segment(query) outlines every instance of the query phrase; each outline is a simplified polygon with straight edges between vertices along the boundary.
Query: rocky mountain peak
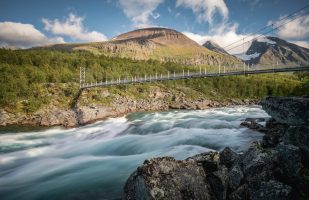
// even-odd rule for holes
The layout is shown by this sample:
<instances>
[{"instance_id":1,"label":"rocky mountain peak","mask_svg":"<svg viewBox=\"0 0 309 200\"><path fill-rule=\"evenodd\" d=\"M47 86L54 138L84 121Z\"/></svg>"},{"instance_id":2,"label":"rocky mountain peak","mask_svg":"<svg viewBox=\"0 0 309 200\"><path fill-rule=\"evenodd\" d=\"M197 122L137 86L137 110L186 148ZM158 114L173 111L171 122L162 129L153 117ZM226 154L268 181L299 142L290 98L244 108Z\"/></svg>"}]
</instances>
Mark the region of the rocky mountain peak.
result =
<instances>
[{"instance_id":1,"label":"rocky mountain peak","mask_svg":"<svg viewBox=\"0 0 309 200\"><path fill-rule=\"evenodd\" d=\"M246 53L247 58L246 62L250 64L266 65L273 64L273 62L277 63L281 66L298 66L299 64L304 65L309 65L309 49L304 48L297 45L276 37L265 37L259 38L254 40L249 48Z\"/></svg>"},{"instance_id":2,"label":"rocky mountain peak","mask_svg":"<svg viewBox=\"0 0 309 200\"><path fill-rule=\"evenodd\" d=\"M203 45L205 47L210 50L214 51L218 53L227 54L228 56L228 53L219 45L213 41L209 40L210 41L206 41Z\"/></svg>"}]
</instances>

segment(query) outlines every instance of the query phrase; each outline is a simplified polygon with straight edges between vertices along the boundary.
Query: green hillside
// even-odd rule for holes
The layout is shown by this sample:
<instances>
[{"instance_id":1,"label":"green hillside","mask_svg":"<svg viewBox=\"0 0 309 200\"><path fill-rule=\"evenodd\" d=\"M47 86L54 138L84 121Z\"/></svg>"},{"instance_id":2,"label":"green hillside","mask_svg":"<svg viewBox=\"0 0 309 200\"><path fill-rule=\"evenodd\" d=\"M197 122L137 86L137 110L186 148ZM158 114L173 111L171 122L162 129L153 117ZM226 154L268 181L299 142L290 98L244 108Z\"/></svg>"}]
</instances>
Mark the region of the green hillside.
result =
<instances>
[{"instance_id":1,"label":"green hillside","mask_svg":"<svg viewBox=\"0 0 309 200\"><path fill-rule=\"evenodd\" d=\"M86 78L87 82L95 82L95 80L103 80L101 81L134 76L155 75L155 73L161 74L174 73L181 73L188 70L199 72L200 66L192 67L184 66L173 63L161 63L155 60L139 61L122 58L108 57L85 52L75 52L44 50L10 50L0 49L0 104L1 108L14 112L33 112L43 107L51 104L55 106L64 107L70 107L75 105L73 99L77 96L79 89L79 67L86 66ZM223 77L172 81L140 85L111 87L108 88L111 92L133 96L137 98L149 98L140 93L140 89L146 90L153 85L164 88L170 92L182 92L189 98L197 98L204 97L212 99L223 99L232 98L236 99L253 98L258 99L270 95L296 95L309 94L308 89L308 74L298 73L300 74L261 75L251 76ZM207 66L208 72L212 70L218 70L218 66ZM106 103L106 101L96 97L92 97L99 102Z\"/></svg>"}]
</instances>

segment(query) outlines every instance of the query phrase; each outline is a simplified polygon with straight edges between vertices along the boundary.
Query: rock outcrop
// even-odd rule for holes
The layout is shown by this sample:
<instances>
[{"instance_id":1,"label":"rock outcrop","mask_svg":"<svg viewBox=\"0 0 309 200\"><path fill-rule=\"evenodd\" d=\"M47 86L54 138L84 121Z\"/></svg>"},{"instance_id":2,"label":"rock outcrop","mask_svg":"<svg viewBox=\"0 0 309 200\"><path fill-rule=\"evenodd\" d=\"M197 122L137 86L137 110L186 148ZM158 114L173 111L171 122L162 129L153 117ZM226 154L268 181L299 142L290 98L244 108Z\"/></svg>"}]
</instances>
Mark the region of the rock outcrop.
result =
<instances>
[{"instance_id":1,"label":"rock outcrop","mask_svg":"<svg viewBox=\"0 0 309 200\"><path fill-rule=\"evenodd\" d=\"M78 120L75 111L70 109L62 109L55 107L51 107L51 108L39 110L39 111L31 114L21 113L11 113L4 110L0 110L0 126L13 125L20 125L43 126L56 126L73 127L79 125Z\"/></svg>"},{"instance_id":2,"label":"rock outcrop","mask_svg":"<svg viewBox=\"0 0 309 200\"><path fill-rule=\"evenodd\" d=\"M125 187L126 199L133 199L131 200L140 199L210 199L207 185L204 182L206 175L202 167L192 160L186 161L180 161L170 157L166 157L162 158L156 158L145 161L143 165L136 170L129 178Z\"/></svg>"},{"instance_id":3,"label":"rock outcrop","mask_svg":"<svg viewBox=\"0 0 309 200\"><path fill-rule=\"evenodd\" d=\"M260 102L264 110L270 115L278 122L283 123L290 125L302 125L309 124L309 98L291 97L268 97L264 100Z\"/></svg>"},{"instance_id":4,"label":"rock outcrop","mask_svg":"<svg viewBox=\"0 0 309 200\"><path fill-rule=\"evenodd\" d=\"M166 91L162 91L157 88L148 92L142 91L140 92L148 95L144 98L138 98L122 95L115 94L110 94L107 90L102 92L101 97L105 99L113 95L111 104L96 102L91 98L91 91L87 90L83 91L82 96L78 99L77 107L70 109L53 106L43 108L34 113L13 113L0 108L0 126L13 125L23 125L46 126L56 126L73 127L87 124L110 117L122 116L130 112L151 111L174 109L205 109L215 107L220 107L234 105L245 105L256 104L256 101L252 100L228 100L220 102L203 98L202 97L196 100L191 100L187 98L182 94L178 94L176 95Z\"/></svg>"},{"instance_id":5,"label":"rock outcrop","mask_svg":"<svg viewBox=\"0 0 309 200\"><path fill-rule=\"evenodd\" d=\"M147 161L132 174L125 184L124 195L124 199L220 199L239 200L244 199L265 200L278 200L307 199L309 196L309 182L308 177L309 171L309 167L308 163L309 159L309 123L304 123L302 114L307 111L298 112L297 107L286 106L285 110L297 108L291 114L287 114L285 119L278 123L275 119L281 120L281 114L273 114L277 118L266 121L266 132L262 142L254 142L248 150L242 154L238 154L229 148L225 148L222 152L208 152L196 155L185 160L179 161L169 157L155 158ZM274 113L280 113L280 106L276 107L276 105L283 100L279 98L268 98L263 101L263 105L267 105L272 109L266 110L271 115ZM306 99L296 98L284 98L285 105L295 105L299 106L298 102L306 102ZM301 123L299 123L298 117L302 118ZM296 103L292 103L293 99L297 101ZM288 122L288 124L281 122Z\"/></svg>"}]
</instances>

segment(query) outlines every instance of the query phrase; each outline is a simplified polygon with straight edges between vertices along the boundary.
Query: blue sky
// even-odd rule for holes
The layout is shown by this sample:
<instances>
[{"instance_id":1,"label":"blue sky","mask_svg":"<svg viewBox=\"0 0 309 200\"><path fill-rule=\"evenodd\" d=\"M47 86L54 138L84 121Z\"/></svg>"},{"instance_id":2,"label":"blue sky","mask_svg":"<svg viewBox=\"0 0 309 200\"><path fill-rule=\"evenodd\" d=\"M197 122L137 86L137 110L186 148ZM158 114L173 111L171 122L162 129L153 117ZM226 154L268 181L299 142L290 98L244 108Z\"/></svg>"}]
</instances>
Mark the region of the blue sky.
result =
<instances>
[{"instance_id":1,"label":"blue sky","mask_svg":"<svg viewBox=\"0 0 309 200\"><path fill-rule=\"evenodd\" d=\"M210 39L224 46L249 35L268 24L275 23L281 18L309 4L308 0L87 0L55 0L51 1L33 0L22 1L18 0L1 0L0 7L0 46L15 46L24 48L55 43L87 42L108 40L117 35L134 29L155 26L168 27L179 31L201 44ZM306 47L309 47L309 7L302 12L303 16L289 23L274 33L275 35ZM232 53L238 53L239 49L235 48Z\"/></svg>"}]
</instances>

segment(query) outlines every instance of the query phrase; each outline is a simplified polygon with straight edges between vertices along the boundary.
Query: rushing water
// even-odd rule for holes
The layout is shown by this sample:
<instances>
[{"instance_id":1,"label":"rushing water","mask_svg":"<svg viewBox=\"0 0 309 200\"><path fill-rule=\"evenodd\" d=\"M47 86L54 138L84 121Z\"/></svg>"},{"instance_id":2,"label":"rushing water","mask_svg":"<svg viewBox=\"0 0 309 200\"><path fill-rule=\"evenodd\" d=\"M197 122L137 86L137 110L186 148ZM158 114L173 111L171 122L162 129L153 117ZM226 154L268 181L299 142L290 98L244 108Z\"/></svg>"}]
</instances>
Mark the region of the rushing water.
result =
<instances>
[{"instance_id":1,"label":"rushing water","mask_svg":"<svg viewBox=\"0 0 309 200\"><path fill-rule=\"evenodd\" d=\"M172 156L178 159L183 159L196 154L212 150L219 151L228 146L239 152L246 150L252 141L261 139L262 135L244 128L240 128L239 124L247 117L269 117L266 113L258 107L235 107L211 109L202 111L176 111L145 113L134 113L125 117L115 118L78 128L70 129L53 128L46 130L35 130L18 133L18 128L0 132L0 199L117 199L121 198L123 185L128 177L147 157Z\"/></svg>"}]
</instances>

